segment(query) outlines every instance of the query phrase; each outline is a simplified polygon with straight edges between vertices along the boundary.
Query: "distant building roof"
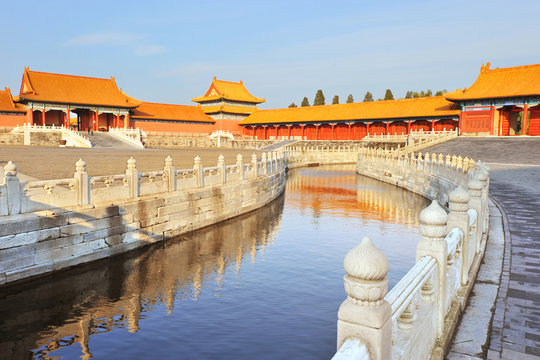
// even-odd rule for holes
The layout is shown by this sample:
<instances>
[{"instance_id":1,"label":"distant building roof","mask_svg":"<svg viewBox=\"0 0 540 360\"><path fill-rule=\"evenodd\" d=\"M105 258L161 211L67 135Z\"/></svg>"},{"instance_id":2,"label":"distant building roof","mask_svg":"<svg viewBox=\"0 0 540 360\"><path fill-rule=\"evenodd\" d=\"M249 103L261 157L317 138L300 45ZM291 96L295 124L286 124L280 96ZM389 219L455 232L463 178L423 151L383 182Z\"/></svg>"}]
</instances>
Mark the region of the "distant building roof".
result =
<instances>
[{"instance_id":1,"label":"distant building roof","mask_svg":"<svg viewBox=\"0 0 540 360\"><path fill-rule=\"evenodd\" d=\"M11 94L11 90L10 89L6 87L5 90L0 90L0 111L5 112L19 112L24 113L27 111L26 110L23 105L14 102Z\"/></svg>"},{"instance_id":2,"label":"distant building roof","mask_svg":"<svg viewBox=\"0 0 540 360\"><path fill-rule=\"evenodd\" d=\"M454 92L445 94L445 98L452 101L480 99L540 95L540 64L494 69L490 69L490 62L481 67L479 76L471 87L463 90L459 89Z\"/></svg>"},{"instance_id":3,"label":"distant building roof","mask_svg":"<svg viewBox=\"0 0 540 360\"><path fill-rule=\"evenodd\" d=\"M391 119L399 119L421 117L435 117L458 116L460 112L459 106L446 100L441 96L433 97L367 102L344 104L277 109L271 110L258 110L245 119L240 122L240 125L281 123L299 123L325 121L364 120Z\"/></svg>"},{"instance_id":4,"label":"distant building roof","mask_svg":"<svg viewBox=\"0 0 540 360\"><path fill-rule=\"evenodd\" d=\"M25 67L22 80L19 97L18 101L32 101L71 104L128 108L136 107L138 104L134 99L121 92L116 85L114 77L107 79L40 72L32 71Z\"/></svg>"},{"instance_id":5,"label":"distant building roof","mask_svg":"<svg viewBox=\"0 0 540 360\"><path fill-rule=\"evenodd\" d=\"M214 120L203 112L200 106L177 105L171 104L154 103L146 102L142 102L137 108L133 110L133 115L130 117L135 120L139 119L162 120L172 120L183 121L198 122L215 123L215 120Z\"/></svg>"},{"instance_id":6,"label":"distant building roof","mask_svg":"<svg viewBox=\"0 0 540 360\"><path fill-rule=\"evenodd\" d=\"M210 87L204 96L193 98L192 101L197 102L203 102L223 99L235 101L257 103L261 103L265 102L265 99L255 97L248 92L243 83L243 81L238 82L233 82L218 80L214 77Z\"/></svg>"}]
</instances>

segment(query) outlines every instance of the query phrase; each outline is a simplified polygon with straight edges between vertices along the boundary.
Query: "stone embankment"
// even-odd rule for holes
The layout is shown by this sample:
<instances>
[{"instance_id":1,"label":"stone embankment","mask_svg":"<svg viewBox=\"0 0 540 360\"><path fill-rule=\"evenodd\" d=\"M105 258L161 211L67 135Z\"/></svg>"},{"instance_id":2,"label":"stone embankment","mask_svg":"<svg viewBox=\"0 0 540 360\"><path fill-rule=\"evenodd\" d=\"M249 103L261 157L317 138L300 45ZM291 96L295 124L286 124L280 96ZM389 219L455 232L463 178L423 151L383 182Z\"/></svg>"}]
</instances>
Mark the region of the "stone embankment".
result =
<instances>
[{"instance_id":1,"label":"stone embankment","mask_svg":"<svg viewBox=\"0 0 540 360\"><path fill-rule=\"evenodd\" d=\"M125 174L89 177L86 171L86 164L81 159L77 162L74 177L66 179L20 183L16 166L10 162L4 167L4 184L0 185L0 274L0 285L29 278L122 253L184 233L208 226L256 209L270 202L283 192L285 187L286 169L284 155L275 153L263 154L262 160L254 156L246 164L239 155L235 165L226 165L221 155L216 166L204 167L197 156L192 169L175 169L170 158L166 158L164 170L140 173L136 168L136 161L131 157Z\"/></svg>"},{"instance_id":2,"label":"stone embankment","mask_svg":"<svg viewBox=\"0 0 540 360\"><path fill-rule=\"evenodd\" d=\"M357 173L405 188L433 200L432 204L421 212L420 219L420 230L422 237L417 246L417 263L389 292L386 275L389 268L388 260L366 237L357 248L350 251L345 258L345 287L348 297L341 306L338 313L338 351L333 359L418 359L441 358L447 349L461 313L465 307L485 250L489 226L488 194L489 190L489 170L485 164L470 159L453 156L412 154L401 156L399 151L365 150L361 151L357 164Z\"/></svg>"}]
</instances>

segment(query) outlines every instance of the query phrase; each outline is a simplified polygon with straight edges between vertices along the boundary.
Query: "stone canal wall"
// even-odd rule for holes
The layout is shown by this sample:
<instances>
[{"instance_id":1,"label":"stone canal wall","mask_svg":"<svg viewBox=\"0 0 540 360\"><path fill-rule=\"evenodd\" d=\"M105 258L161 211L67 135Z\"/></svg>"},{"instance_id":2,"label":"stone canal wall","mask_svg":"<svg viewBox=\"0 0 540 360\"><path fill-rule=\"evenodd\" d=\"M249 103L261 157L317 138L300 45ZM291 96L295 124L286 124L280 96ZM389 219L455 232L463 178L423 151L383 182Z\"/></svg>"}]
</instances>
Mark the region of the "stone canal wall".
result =
<instances>
[{"instance_id":1,"label":"stone canal wall","mask_svg":"<svg viewBox=\"0 0 540 360\"><path fill-rule=\"evenodd\" d=\"M417 246L417 263L388 293L388 280L386 276L391 265L384 254L375 248L370 239L365 238L359 246L349 252L345 258L345 287L348 297L342 304L338 313L338 351L333 359L372 359L376 360L399 359L437 359L443 357L472 288L485 250L489 221L488 197L489 189L489 170L485 164L465 158L430 154L409 154L402 156L399 151L364 149L358 154L357 173L405 188L433 200L431 205L420 213L420 230L422 237Z\"/></svg>"},{"instance_id":2,"label":"stone canal wall","mask_svg":"<svg viewBox=\"0 0 540 360\"><path fill-rule=\"evenodd\" d=\"M87 177L84 161L78 160L74 179L20 183L17 176L16 166L10 162L5 168L4 184L0 185L0 252L0 285L49 273L77 265L119 254L178 235L208 226L262 207L280 195L285 190L286 170L284 157L275 153L264 153L262 159L253 158L245 165L240 155L235 165L225 165L221 155L215 167L203 167L200 160L196 157L193 169L175 170L170 158L166 159L165 168L161 171L138 173L134 158L128 160L127 174L96 177Z\"/></svg>"}]
</instances>

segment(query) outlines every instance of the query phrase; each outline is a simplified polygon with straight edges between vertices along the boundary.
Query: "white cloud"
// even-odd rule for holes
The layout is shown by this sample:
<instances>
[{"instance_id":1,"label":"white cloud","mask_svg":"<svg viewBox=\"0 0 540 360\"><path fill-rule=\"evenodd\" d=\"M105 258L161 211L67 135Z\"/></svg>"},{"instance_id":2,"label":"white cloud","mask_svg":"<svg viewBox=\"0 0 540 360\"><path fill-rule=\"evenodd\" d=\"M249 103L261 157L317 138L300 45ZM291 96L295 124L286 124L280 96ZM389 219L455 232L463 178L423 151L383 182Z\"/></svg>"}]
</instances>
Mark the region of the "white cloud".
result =
<instances>
[{"instance_id":1,"label":"white cloud","mask_svg":"<svg viewBox=\"0 0 540 360\"><path fill-rule=\"evenodd\" d=\"M127 45L132 44L143 38L138 35L130 33L120 32L100 32L98 33L94 33L82 35L71 39L61 44L63 46L82 46L105 45Z\"/></svg>"},{"instance_id":2,"label":"white cloud","mask_svg":"<svg viewBox=\"0 0 540 360\"><path fill-rule=\"evenodd\" d=\"M133 53L140 56L155 55L159 54L164 53L166 49L164 46L160 45L139 45L133 49Z\"/></svg>"}]
</instances>

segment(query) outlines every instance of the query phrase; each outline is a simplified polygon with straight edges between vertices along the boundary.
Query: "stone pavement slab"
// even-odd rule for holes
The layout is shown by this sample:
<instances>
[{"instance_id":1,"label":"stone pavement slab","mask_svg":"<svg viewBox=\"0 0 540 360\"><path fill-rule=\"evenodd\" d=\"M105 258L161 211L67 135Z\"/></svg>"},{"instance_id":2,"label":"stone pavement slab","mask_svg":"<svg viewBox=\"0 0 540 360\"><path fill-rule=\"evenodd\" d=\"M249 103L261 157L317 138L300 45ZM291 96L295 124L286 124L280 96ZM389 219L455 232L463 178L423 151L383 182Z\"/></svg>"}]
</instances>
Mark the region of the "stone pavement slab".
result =
<instances>
[{"instance_id":1,"label":"stone pavement slab","mask_svg":"<svg viewBox=\"0 0 540 360\"><path fill-rule=\"evenodd\" d=\"M531 359L540 360L540 138L530 137L496 138L465 138L460 138L429 148L428 152L439 152L472 157L476 160L486 161L491 168L490 185L490 196L500 204L503 210L503 228L506 242L501 274L489 341L486 354L488 359Z\"/></svg>"}]
</instances>

